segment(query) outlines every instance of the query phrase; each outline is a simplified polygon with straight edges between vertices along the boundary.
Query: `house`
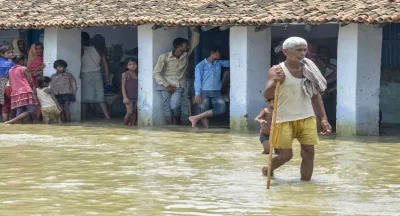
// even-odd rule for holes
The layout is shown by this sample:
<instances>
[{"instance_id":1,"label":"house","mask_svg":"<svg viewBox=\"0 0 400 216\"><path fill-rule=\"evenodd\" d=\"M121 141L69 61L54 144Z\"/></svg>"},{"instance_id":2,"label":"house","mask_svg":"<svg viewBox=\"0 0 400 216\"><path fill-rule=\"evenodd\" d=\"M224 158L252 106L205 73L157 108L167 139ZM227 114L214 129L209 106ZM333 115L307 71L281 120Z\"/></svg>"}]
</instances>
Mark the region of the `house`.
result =
<instances>
[{"instance_id":1,"label":"house","mask_svg":"<svg viewBox=\"0 0 400 216\"><path fill-rule=\"evenodd\" d=\"M320 35L330 36L337 39L337 107L336 111L337 133L341 135L378 135L378 123L380 106L381 74L382 53L386 55L389 51L382 51L382 44L398 51L400 46L383 42L383 29L385 25L400 22L400 0L334 0L199 0L195 1L183 0L179 1L157 0L61 0L55 1L37 0L28 2L24 0L5 1L1 0L2 6L0 10L0 36L13 29L44 29L45 62L48 66L59 57L73 63L69 69L78 79L80 67L80 39L81 29L91 27L108 26L118 28L122 26L132 26L138 35L130 35L125 30L118 37L136 38L139 50L139 124L144 125L163 125L160 96L156 91L152 71L159 55L171 49L171 42L176 36L188 37L188 26L202 26L202 30L215 29L222 31L229 31L229 56L231 61L230 126L232 130L247 130L255 127L253 121L254 117L265 104L262 94L267 78L267 70L271 65L271 53L274 35L287 36L287 31L297 29L296 35L304 34L314 38ZM389 114L398 119L400 115L400 101L397 99L397 104L392 105L397 114ZM73 119L79 120L80 106L73 105ZM387 93L391 98L400 98L394 93L396 85L391 86ZM45 72L46 76L53 72L52 67L46 67ZM398 53L392 52L392 58L398 59Z\"/></svg>"}]
</instances>

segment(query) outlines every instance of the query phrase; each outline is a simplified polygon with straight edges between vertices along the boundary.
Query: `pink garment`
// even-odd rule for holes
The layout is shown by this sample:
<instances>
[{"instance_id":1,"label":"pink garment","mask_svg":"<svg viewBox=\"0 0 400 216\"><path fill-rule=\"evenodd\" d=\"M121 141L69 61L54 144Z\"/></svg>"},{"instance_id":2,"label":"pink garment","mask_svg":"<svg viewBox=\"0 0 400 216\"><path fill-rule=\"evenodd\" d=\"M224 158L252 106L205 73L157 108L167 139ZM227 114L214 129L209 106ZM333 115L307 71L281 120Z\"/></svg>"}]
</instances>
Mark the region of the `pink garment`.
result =
<instances>
[{"instance_id":1,"label":"pink garment","mask_svg":"<svg viewBox=\"0 0 400 216\"><path fill-rule=\"evenodd\" d=\"M28 73L31 74L32 80L35 88L38 88L37 79L38 78L33 75L33 73L36 70L43 64L44 60L43 55L41 56L37 55L36 51L36 46L34 43L31 48L29 53L27 67Z\"/></svg>"},{"instance_id":2,"label":"pink garment","mask_svg":"<svg viewBox=\"0 0 400 216\"><path fill-rule=\"evenodd\" d=\"M31 104L35 105L38 104L37 100L32 89L29 84L24 72L26 68L22 66L18 65L12 67L9 71L9 79L11 86L12 90L11 95L11 109L13 109Z\"/></svg>"}]
</instances>

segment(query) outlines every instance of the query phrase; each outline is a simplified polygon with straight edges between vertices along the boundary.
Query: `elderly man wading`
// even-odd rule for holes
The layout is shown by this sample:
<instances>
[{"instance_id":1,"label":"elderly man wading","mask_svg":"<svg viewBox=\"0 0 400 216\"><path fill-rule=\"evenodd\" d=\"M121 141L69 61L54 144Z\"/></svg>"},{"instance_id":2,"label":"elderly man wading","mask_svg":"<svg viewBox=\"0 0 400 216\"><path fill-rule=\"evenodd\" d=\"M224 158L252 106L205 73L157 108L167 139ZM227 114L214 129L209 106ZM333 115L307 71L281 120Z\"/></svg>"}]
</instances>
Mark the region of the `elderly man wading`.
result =
<instances>
[{"instance_id":1,"label":"elderly man wading","mask_svg":"<svg viewBox=\"0 0 400 216\"><path fill-rule=\"evenodd\" d=\"M310 180L312 176L314 163L314 145L319 144L315 115L321 118L322 134L326 134L331 132L331 127L328 121L320 93L326 89L326 80L321 74L317 66L310 60L305 58L307 51L307 43L303 38L295 37L291 37L283 42L283 53L286 57L286 60L278 65L271 67L268 73L268 80L266 89L263 94L266 99L273 98L277 81L281 82L278 98L276 124L275 129L276 134L273 141L274 147L280 149L280 154L272 159L271 168L272 172L290 160L293 156L292 145L293 140L296 139L301 143L301 155L302 159L301 168L301 180ZM264 167L261 172L266 176L268 168Z\"/></svg>"}]
</instances>

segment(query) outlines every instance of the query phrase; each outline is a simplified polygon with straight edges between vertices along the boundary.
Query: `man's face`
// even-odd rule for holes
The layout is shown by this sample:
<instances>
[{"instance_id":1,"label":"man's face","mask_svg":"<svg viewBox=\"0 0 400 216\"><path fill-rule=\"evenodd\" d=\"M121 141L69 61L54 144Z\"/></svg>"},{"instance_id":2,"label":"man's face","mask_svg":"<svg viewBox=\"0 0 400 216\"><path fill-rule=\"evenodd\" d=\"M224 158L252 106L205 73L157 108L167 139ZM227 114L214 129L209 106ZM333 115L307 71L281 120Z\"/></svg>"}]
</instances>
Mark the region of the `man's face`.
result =
<instances>
[{"instance_id":1,"label":"man's face","mask_svg":"<svg viewBox=\"0 0 400 216\"><path fill-rule=\"evenodd\" d=\"M179 47L181 52L188 52L188 51L190 47L187 43L184 43Z\"/></svg>"},{"instance_id":2,"label":"man's face","mask_svg":"<svg viewBox=\"0 0 400 216\"><path fill-rule=\"evenodd\" d=\"M307 53L307 46L303 45L299 45L294 49L284 49L283 52L286 57L290 60L299 62L303 60L305 57Z\"/></svg>"},{"instance_id":3,"label":"man's face","mask_svg":"<svg viewBox=\"0 0 400 216\"><path fill-rule=\"evenodd\" d=\"M215 59L220 59L221 58L221 54L220 51L214 51L216 52L211 52L211 56Z\"/></svg>"}]
</instances>

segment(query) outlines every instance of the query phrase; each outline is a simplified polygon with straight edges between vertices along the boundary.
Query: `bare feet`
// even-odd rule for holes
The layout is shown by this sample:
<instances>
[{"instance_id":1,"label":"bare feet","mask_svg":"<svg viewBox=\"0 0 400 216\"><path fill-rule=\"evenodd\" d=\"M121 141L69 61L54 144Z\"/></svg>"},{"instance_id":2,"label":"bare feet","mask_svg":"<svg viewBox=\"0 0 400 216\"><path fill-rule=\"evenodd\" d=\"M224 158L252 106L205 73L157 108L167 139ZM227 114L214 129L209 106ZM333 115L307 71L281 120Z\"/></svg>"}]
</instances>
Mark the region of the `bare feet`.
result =
<instances>
[{"instance_id":1,"label":"bare feet","mask_svg":"<svg viewBox=\"0 0 400 216\"><path fill-rule=\"evenodd\" d=\"M264 176L268 176L268 167L266 166L262 168L262 173ZM273 172L271 170L271 176L273 176Z\"/></svg>"},{"instance_id":2,"label":"bare feet","mask_svg":"<svg viewBox=\"0 0 400 216\"><path fill-rule=\"evenodd\" d=\"M201 119L202 125L203 123L204 128L209 128L209 123L208 118L205 118Z\"/></svg>"},{"instance_id":3,"label":"bare feet","mask_svg":"<svg viewBox=\"0 0 400 216\"><path fill-rule=\"evenodd\" d=\"M261 153L264 154L269 154L269 151L267 150L265 150Z\"/></svg>"},{"instance_id":4,"label":"bare feet","mask_svg":"<svg viewBox=\"0 0 400 216\"><path fill-rule=\"evenodd\" d=\"M197 120L194 116L190 116L189 119L189 120L192 124L192 127L195 128L196 128L198 120L198 118Z\"/></svg>"},{"instance_id":5,"label":"bare feet","mask_svg":"<svg viewBox=\"0 0 400 216\"><path fill-rule=\"evenodd\" d=\"M11 121L7 121L3 123L6 124L8 125L13 123Z\"/></svg>"}]
</instances>

